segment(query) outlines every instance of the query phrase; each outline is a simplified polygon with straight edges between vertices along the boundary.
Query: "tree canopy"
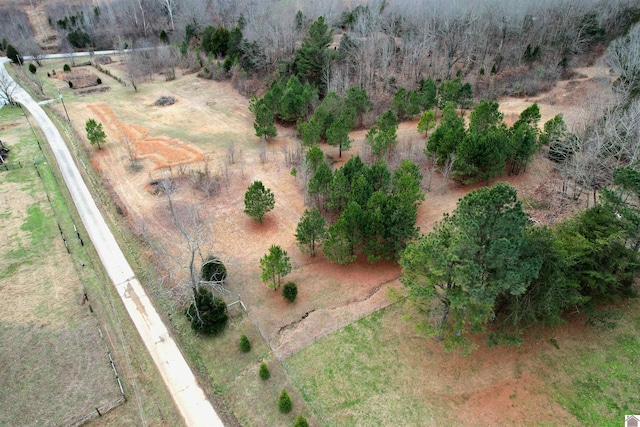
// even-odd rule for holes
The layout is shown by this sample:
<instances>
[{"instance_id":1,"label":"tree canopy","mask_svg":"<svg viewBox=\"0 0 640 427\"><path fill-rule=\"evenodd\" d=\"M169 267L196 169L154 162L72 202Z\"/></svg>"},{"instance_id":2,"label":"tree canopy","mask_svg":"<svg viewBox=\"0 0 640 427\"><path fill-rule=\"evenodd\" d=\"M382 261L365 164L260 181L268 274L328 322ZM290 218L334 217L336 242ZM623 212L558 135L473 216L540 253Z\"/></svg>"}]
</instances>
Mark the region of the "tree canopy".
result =
<instances>
[{"instance_id":1,"label":"tree canopy","mask_svg":"<svg viewBox=\"0 0 640 427\"><path fill-rule=\"evenodd\" d=\"M275 204L275 200L274 195L271 190L265 187L261 181L254 181L248 188L246 192L244 201L245 207L244 212L248 215L255 221L262 222L266 213L274 208Z\"/></svg>"},{"instance_id":2,"label":"tree canopy","mask_svg":"<svg viewBox=\"0 0 640 427\"><path fill-rule=\"evenodd\" d=\"M430 316L439 313L439 320L432 332L441 337L456 337L468 330L479 330L495 316L495 302L503 295L522 295L538 273L541 265L540 259L524 257L525 241L524 234L527 224L527 217L516 197L516 191L508 185L500 183L490 188L482 188L469 193L459 201L456 209L451 216L446 216L429 234L409 243L400 260L403 269L402 282L408 287L411 299Z\"/></svg>"},{"instance_id":3,"label":"tree canopy","mask_svg":"<svg viewBox=\"0 0 640 427\"><path fill-rule=\"evenodd\" d=\"M106 135L103 129L102 123L97 122L93 119L88 119L86 123L85 129L87 134L87 138L92 145L98 145L98 149L101 149L101 144L104 144L106 140Z\"/></svg>"},{"instance_id":4,"label":"tree canopy","mask_svg":"<svg viewBox=\"0 0 640 427\"><path fill-rule=\"evenodd\" d=\"M290 260L286 251L283 250L280 246L272 245L269 249L268 253L260 259L261 273L261 280L266 283L269 288L275 290L280 286L281 286L283 277L290 273L292 268Z\"/></svg>"},{"instance_id":5,"label":"tree canopy","mask_svg":"<svg viewBox=\"0 0 640 427\"><path fill-rule=\"evenodd\" d=\"M308 253L312 256L316 256L316 246L322 242L326 233L326 221L316 206L314 206L310 209L306 209L301 218L297 226L295 236L302 252Z\"/></svg>"}]
</instances>

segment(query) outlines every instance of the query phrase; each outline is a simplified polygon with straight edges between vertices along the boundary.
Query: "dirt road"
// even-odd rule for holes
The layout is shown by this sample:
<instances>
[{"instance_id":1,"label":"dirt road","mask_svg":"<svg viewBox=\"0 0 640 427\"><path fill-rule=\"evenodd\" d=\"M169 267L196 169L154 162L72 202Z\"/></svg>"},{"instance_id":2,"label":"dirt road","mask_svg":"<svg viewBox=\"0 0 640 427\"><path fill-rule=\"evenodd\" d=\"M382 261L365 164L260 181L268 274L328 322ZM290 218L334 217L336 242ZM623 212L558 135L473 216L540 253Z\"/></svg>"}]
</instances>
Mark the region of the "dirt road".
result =
<instances>
[{"instance_id":1,"label":"dirt road","mask_svg":"<svg viewBox=\"0 0 640 427\"><path fill-rule=\"evenodd\" d=\"M13 94L14 99L22 104L31 113L46 136L83 223L108 275L116 288L147 349L150 353L178 409L188 426L224 426L197 382L187 363L133 272L106 223L83 180L60 133L39 105L18 85ZM11 78L5 70L4 63L8 62L8 58L0 58L0 77Z\"/></svg>"}]
</instances>

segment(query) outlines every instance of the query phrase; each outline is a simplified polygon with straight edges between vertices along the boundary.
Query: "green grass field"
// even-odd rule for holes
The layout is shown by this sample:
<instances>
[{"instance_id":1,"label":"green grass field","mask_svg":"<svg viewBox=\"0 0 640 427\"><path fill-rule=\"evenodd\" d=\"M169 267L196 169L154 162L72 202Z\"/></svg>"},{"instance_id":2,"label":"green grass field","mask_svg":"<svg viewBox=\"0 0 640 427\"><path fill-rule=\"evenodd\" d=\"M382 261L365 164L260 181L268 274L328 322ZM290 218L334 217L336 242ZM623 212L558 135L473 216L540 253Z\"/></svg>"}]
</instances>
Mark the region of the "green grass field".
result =
<instances>
[{"instance_id":1,"label":"green grass field","mask_svg":"<svg viewBox=\"0 0 640 427\"><path fill-rule=\"evenodd\" d=\"M557 409L543 408L553 416L554 411L566 411L579 420L575 425L621 425L625 414L638 413L637 385L640 381L640 342L637 337L640 330L640 318L633 310L636 300L631 300L620 313L622 317L613 329L604 331L588 326L576 338L563 340L559 351L543 341L531 344L523 358L518 355L523 353L516 349L508 350L512 355L498 366L492 366L485 354L475 357L442 352L440 345L432 339L416 336L410 323L402 320L403 307L394 306L360 320L314 344L286 361L296 377L300 378L305 400L316 409L327 425L375 426L400 425L446 425L454 422L454 414L460 413L475 391L500 382L503 377L521 377L521 370L536 372L545 384L535 392L545 395L551 405L557 405ZM489 396L492 392L480 392Z\"/></svg>"}]
</instances>

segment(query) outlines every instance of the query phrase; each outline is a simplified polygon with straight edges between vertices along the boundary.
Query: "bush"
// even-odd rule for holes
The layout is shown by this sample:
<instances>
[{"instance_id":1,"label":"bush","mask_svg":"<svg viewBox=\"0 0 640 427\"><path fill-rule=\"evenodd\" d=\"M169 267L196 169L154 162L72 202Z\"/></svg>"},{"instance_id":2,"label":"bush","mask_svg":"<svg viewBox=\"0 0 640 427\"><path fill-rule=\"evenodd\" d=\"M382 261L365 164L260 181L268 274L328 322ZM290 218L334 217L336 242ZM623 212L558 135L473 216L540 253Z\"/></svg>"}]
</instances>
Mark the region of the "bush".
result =
<instances>
[{"instance_id":1,"label":"bush","mask_svg":"<svg viewBox=\"0 0 640 427\"><path fill-rule=\"evenodd\" d=\"M278 402L279 409L281 413L287 413L291 412L292 408L292 402L287 392L283 389L279 397L279 404Z\"/></svg>"},{"instance_id":2,"label":"bush","mask_svg":"<svg viewBox=\"0 0 640 427\"><path fill-rule=\"evenodd\" d=\"M102 84L102 81L99 77L98 79L97 77L96 82L98 85Z\"/></svg>"},{"instance_id":3,"label":"bush","mask_svg":"<svg viewBox=\"0 0 640 427\"><path fill-rule=\"evenodd\" d=\"M284 286L282 292L283 296L287 301L291 302L295 301L295 300L297 296L297 285L293 282L287 282Z\"/></svg>"},{"instance_id":4,"label":"bush","mask_svg":"<svg viewBox=\"0 0 640 427\"><path fill-rule=\"evenodd\" d=\"M205 262L203 263L201 271L201 280L206 281L223 282L226 278L227 274L227 270L223 263L218 257L212 256L208 256Z\"/></svg>"},{"instance_id":5,"label":"bush","mask_svg":"<svg viewBox=\"0 0 640 427\"><path fill-rule=\"evenodd\" d=\"M71 70L70 66L68 64L64 64L63 69L64 72L70 72Z\"/></svg>"},{"instance_id":6,"label":"bush","mask_svg":"<svg viewBox=\"0 0 640 427\"><path fill-rule=\"evenodd\" d=\"M270 372L266 363L261 363L259 370L259 375L262 380L266 380L270 378Z\"/></svg>"},{"instance_id":7,"label":"bush","mask_svg":"<svg viewBox=\"0 0 640 427\"><path fill-rule=\"evenodd\" d=\"M8 46L7 44L6 52L7 56L13 63L21 65L23 61L22 57L16 49L15 47L10 44Z\"/></svg>"},{"instance_id":8,"label":"bush","mask_svg":"<svg viewBox=\"0 0 640 427\"><path fill-rule=\"evenodd\" d=\"M248 353L251 349L251 343L247 336L243 334L240 338L239 345L239 349L244 353Z\"/></svg>"},{"instance_id":9,"label":"bush","mask_svg":"<svg viewBox=\"0 0 640 427\"><path fill-rule=\"evenodd\" d=\"M228 321L227 307L225 301L218 297L214 297L212 291L202 286L196 292L195 301L191 303L186 312L187 317L190 319L192 328L197 331L209 335L217 335L224 329Z\"/></svg>"},{"instance_id":10,"label":"bush","mask_svg":"<svg viewBox=\"0 0 640 427\"><path fill-rule=\"evenodd\" d=\"M175 97L171 96L162 96L156 100L154 104L154 105L159 106L164 106L173 105L175 102Z\"/></svg>"},{"instance_id":11,"label":"bush","mask_svg":"<svg viewBox=\"0 0 640 427\"><path fill-rule=\"evenodd\" d=\"M305 417L303 415L299 415L295 422L294 427L309 427L309 424Z\"/></svg>"},{"instance_id":12,"label":"bush","mask_svg":"<svg viewBox=\"0 0 640 427\"><path fill-rule=\"evenodd\" d=\"M33 74L36 74L37 70L36 66L32 63L30 63L28 67L29 71Z\"/></svg>"}]
</instances>

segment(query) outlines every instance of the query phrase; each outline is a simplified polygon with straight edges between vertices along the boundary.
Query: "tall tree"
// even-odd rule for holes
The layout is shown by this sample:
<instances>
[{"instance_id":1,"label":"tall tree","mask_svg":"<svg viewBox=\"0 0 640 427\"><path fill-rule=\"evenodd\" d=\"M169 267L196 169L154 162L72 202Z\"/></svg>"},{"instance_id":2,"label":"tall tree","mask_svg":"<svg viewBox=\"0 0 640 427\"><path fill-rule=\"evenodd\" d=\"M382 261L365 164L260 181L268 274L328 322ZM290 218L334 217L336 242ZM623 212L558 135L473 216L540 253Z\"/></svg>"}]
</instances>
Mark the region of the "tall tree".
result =
<instances>
[{"instance_id":1,"label":"tall tree","mask_svg":"<svg viewBox=\"0 0 640 427\"><path fill-rule=\"evenodd\" d=\"M330 226L327 232L327 237L323 246L323 251L326 257L331 261L340 264L346 264L355 261L357 257L356 251L362 240L363 211L360 205L356 201L351 201L342 212L338 220Z\"/></svg>"},{"instance_id":2,"label":"tall tree","mask_svg":"<svg viewBox=\"0 0 640 427\"><path fill-rule=\"evenodd\" d=\"M527 215L523 211L515 190L507 184L499 183L492 187L472 191L460 200L452 216L446 216L435 228L433 232L408 245L400 261L403 268L402 282L409 288L411 297L429 315L440 313L440 320L433 332L442 337L452 332L458 337L465 330L478 330L493 317L497 299L503 295L522 295L529 284L538 274L541 264L540 259L523 257L525 242L523 233L528 223Z\"/></svg>"},{"instance_id":3,"label":"tall tree","mask_svg":"<svg viewBox=\"0 0 640 427\"><path fill-rule=\"evenodd\" d=\"M358 128L362 126L363 115L370 110L372 105L369 97L366 91L356 86L353 86L348 89L345 94L344 101L346 108L354 110L357 118L357 122Z\"/></svg>"},{"instance_id":4,"label":"tall tree","mask_svg":"<svg viewBox=\"0 0 640 427\"><path fill-rule=\"evenodd\" d=\"M104 144L106 140L106 135L103 129L102 123L98 123L93 119L88 119L86 123L85 129L87 134L87 138L92 145L98 145L98 149L101 149L101 144Z\"/></svg>"},{"instance_id":5,"label":"tall tree","mask_svg":"<svg viewBox=\"0 0 640 427\"><path fill-rule=\"evenodd\" d=\"M264 98L260 99L256 97L253 97L250 102L249 109L255 116L254 127L257 136L264 139L272 138L277 135L277 130L275 126L274 114L269 108Z\"/></svg>"},{"instance_id":6,"label":"tall tree","mask_svg":"<svg viewBox=\"0 0 640 427\"><path fill-rule=\"evenodd\" d=\"M324 152L316 145L312 145L306 153L305 156L305 163L308 171L313 175L317 169L320 164L324 161Z\"/></svg>"},{"instance_id":7,"label":"tall tree","mask_svg":"<svg viewBox=\"0 0 640 427\"><path fill-rule=\"evenodd\" d=\"M465 124L463 119L457 115L454 103L447 103L444 108L442 118L440 124L429 137L426 144L425 154L432 153L436 154L438 158L438 163L443 164L449 155L455 153L458 146L466 136Z\"/></svg>"},{"instance_id":8,"label":"tall tree","mask_svg":"<svg viewBox=\"0 0 640 427\"><path fill-rule=\"evenodd\" d=\"M197 331L209 335L218 335L225 327L228 322L227 306L223 299L214 296L211 290L203 286L195 291L194 299L186 311L186 315L190 320L192 328Z\"/></svg>"},{"instance_id":9,"label":"tall tree","mask_svg":"<svg viewBox=\"0 0 640 427\"><path fill-rule=\"evenodd\" d=\"M319 207L323 208L329 193L329 186L332 180L333 173L329 165L323 160L318 166L308 184L308 194L316 196L316 202Z\"/></svg>"},{"instance_id":10,"label":"tall tree","mask_svg":"<svg viewBox=\"0 0 640 427\"><path fill-rule=\"evenodd\" d=\"M316 256L316 247L324 238L326 234L326 221L316 206L315 206L310 209L306 209L297 226L295 236L302 252L308 253L312 256Z\"/></svg>"},{"instance_id":11,"label":"tall tree","mask_svg":"<svg viewBox=\"0 0 640 427\"><path fill-rule=\"evenodd\" d=\"M340 158L343 150L349 150L352 141L349 137L349 133L350 127L347 118L343 112L331 125L327 130L327 143L332 146L339 146L339 156Z\"/></svg>"},{"instance_id":12,"label":"tall tree","mask_svg":"<svg viewBox=\"0 0 640 427\"><path fill-rule=\"evenodd\" d=\"M367 141L370 145L374 156L379 157L388 152L397 144L397 138L398 120L393 111L388 110L378 118L377 126L372 127L366 136Z\"/></svg>"},{"instance_id":13,"label":"tall tree","mask_svg":"<svg viewBox=\"0 0 640 427\"><path fill-rule=\"evenodd\" d=\"M248 188L245 194L245 198L244 202L245 206L244 212L248 215L255 221L262 222L265 214L274 208L275 204L275 200L273 192L269 189L265 187L261 181L254 181Z\"/></svg>"},{"instance_id":14,"label":"tall tree","mask_svg":"<svg viewBox=\"0 0 640 427\"><path fill-rule=\"evenodd\" d=\"M287 252L283 250L280 246L273 245L269 248L269 252L265 256L260 259L261 273L261 280L266 283L269 288L275 290L280 286L281 286L283 277L291 272L292 266L289 258Z\"/></svg>"},{"instance_id":15,"label":"tall tree","mask_svg":"<svg viewBox=\"0 0 640 427\"><path fill-rule=\"evenodd\" d=\"M316 21L311 24L308 37L304 38L301 46L299 50L295 52L295 61L294 66L299 75L305 80L319 87L321 96L326 94L326 82L323 81L324 73L330 65L330 53L328 49L333 37L333 31L329 29L322 15Z\"/></svg>"},{"instance_id":16,"label":"tall tree","mask_svg":"<svg viewBox=\"0 0 640 427\"><path fill-rule=\"evenodd\" d=\"M509 153L509 139L507 129L502 121L503 115L498 109L498 103L491 101L480 101L474 107L470 115L469 132L457 147L454 168L455 176L466 184L480 180L489 181L504 172L507 157Z\"/></svg>"},{"instance_id":17,"label":"tall tree","mask_svg":"<svg viewBox=\"0 0 640 427\"><path fill-rule=\"evenodd\" d=\"M417 126L417 131L422 134L427 135L428 131L435 127L436 121L435 113L431 110L429 110L424 112L421 116Z\"/></svg>"},{"instance_id":18,"label":"tall tree","mask_svg":"<svg viewBox=\"0 0 640 427\"><path fill-rule=\"evenodd\" d=\"M601 189L601 199L603 203L611 207L612 210L617 213L618 219L624 232L626 238L625 245L632 247L635 252L640 251L640 172L630 167L615 169L613 176L613 187Z\"/></svg>"},{"instance_id":19,"label":"tall tree","mask_svg":"<svg viewBox=\"0 0 640 427\"><path fill-rule=\"evenodd\" d=\"M508 159L510 163L509 174L518 174L529 163L539 148L538 139L539 130L538 123L541 117L538 105L535 103L522 112L519 118L509 131L510 143Z\"/></svg>"}]
</instances>

